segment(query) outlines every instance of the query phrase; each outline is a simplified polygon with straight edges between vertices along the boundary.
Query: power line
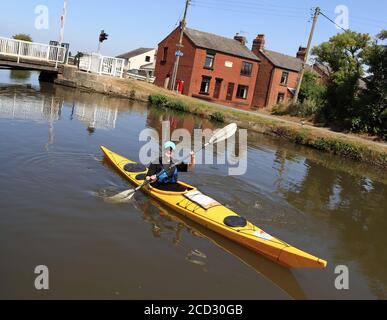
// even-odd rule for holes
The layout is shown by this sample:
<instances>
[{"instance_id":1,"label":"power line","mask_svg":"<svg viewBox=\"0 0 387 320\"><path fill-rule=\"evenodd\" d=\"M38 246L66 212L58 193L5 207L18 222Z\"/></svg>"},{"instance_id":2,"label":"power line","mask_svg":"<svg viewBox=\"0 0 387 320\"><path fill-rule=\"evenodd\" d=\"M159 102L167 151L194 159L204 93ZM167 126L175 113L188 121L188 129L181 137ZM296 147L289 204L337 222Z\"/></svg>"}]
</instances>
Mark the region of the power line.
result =
<instances>
[{"instance_id":1,"label":"power line","mask_svg":"<svg viewBox=\"0 0 387 320\"><path fill-rule=\"evenodd\" d=\"M345 29L339 25L334 21L326 15L321 11L320 10L320 14L324 17L329 21L335 25L339 28L346 32L347 31L349 30L347 29Z\"/></svg>"},{"instance_id":2,"label":"power line","mask_svg":"<svg viewBox=\"0 0 387 320\"><path fill-rule=\"evenodd\" d=\"M386 24L387 26L387 20L381 20L373 18L363 17L355 15L352 15L351 13L350 18L352 19L354 18L358 20L365 20L373 22L382 23Z\"/></svg>"},{"instance_id":3,"label":"power line","mask_svg":"<svg viewBox=\"0 0 387 320\"><path fill-rule=\"evenodd\" d=\"M253 9L251 10L237 10L234 8L230 8L215 6L210 6L199 3L196 2L191 5L198 8L217 9L215 10L229 11L237 13L260 14L258 13L261 13L276 16L284 17L301 18L305 17L306 16L300 14L296 15L297 14L290 15L284 14L283 15L281 11L267 11L270 9L264 10L258 10L258 11Z\"/></svg>"},{"instance_id":4,"label":"power line","mask_svg":"<svg viewBox=\"0 0 387 320\"><path fill-rule=\"evenodd\" d=\"M296 11L305 11L309 9L305 7L304 8L300 7L288 6L277 5L266 3L249 2L245 1L222 0L207 0L202 2L206 3L204 4L217 5L231 5L240 7L244 7L264 9L266 8L269 9L282 9L281 12L284 9Z\"/></svg>"},{"instance_id":5,"label":"power line","mask_svg":"<svg viewBox=\"0 0 387 320\"><path fill-rule=\"evenodd\" d=\"M352 25L352 21L353 22L358 25L370 26L375 28L384 29L386 28L381 25L381 24L377 22L365 21L360 20L356 18L351 17L349 18Z\"/></svg>"},{"instance_id":6,"label":"power line","mask_svg":"<svg viewBox=\"0 0 387 320\"><path fill-rule=\"evenodd\" d=\"M221 4L219 3L210 2L202 0L196 0L192 3L197 4L202 6L206 6L213 7L219 9L226 8L236 10L234 9L247 11L254 10L262 12L263 11L269 12L284 13L297 14L301 14L306 11L305 10L299 11L292 11L288 9L288 10L284 11L284 9L263 6L245 5L246 4L241 5L233 2L228 3L226 2Z\"/></svg>"}]
</instances>

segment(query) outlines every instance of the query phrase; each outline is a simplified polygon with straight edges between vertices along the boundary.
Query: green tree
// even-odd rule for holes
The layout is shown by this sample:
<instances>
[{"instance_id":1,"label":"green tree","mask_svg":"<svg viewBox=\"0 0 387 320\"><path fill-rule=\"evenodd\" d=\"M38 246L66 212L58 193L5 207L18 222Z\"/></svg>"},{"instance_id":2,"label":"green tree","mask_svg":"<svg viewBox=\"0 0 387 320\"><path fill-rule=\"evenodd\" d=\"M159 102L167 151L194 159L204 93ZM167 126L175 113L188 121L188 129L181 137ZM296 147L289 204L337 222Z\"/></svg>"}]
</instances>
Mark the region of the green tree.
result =
<instances>
[{"instance_id":1,"label":"green tree","mask_svg":"<svg viewBox=\"0 0 387 320\"><path fill-rule=\"evenodd\" d=\"M314 101L316 104L321 106L323 104L326 88L326 86L318 79L317 74L307 69L304 74L303 80L301 85L300 94L300 101L302 102L306 100L310 101Z\"/></svg>"},{"instance_id":2,"label":"green tree","mask_svg":"<svg viewBox=\"0 0 387 320\"><path fill-rule=\"evenodd\" d=\"M33 41L30 35L21 33L19 34L14 34L12 38L16 40L21 40L30 42L34 42Z\"/></svg>"},{"instance_id":3,"label":"green tree","mask_svg":"<svg viewBox=\"0 0 387 320\"><path fill-rule=\"evenodd\" d=\"M387 40L387 30L383 30L377 37L377 39L369 49L365 58L365 62L368 66L367 88L360 94L357 108L358 112L357 116L353 121L354 129L380 135L385 139L387 139L387 46L379 43L379 41Z\"/></svg>"},{"instance_id":4,"label":"green tree","mask_svg":"<svg viewBox=\"0 0 387 320\"><path fill-rule=\"evenodd\" d=\"M359 82L364 74L364 70L365 58L367 51L371 44L371 37L367 34L363 34L348 30L348 31L338 34L330 38L328 42L325 42L314 48L312 52L316 57L317 61L324 64L328 64L333 71L328 81L326 95L327 102L323 110L325 118L332 124L338 125L343 128L351 128L352 123L352 119L356 113L356 100L359 90Z\"/></svg>"}]
</instances>

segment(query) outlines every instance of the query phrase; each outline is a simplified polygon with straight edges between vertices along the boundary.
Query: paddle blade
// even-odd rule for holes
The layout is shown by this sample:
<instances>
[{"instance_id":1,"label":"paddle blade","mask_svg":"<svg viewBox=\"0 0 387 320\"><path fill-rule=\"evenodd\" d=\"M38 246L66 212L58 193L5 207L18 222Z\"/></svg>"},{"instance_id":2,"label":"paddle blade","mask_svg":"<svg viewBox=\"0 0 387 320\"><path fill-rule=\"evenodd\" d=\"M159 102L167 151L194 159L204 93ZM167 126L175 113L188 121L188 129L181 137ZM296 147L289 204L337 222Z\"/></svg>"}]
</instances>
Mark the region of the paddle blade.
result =
<instances>
[{"instance_id":1,"label":"paddle blade","mask_svg":"<svg viewBox=\"0 0 387 320\"><path fill-rule=\"evenodd\" d=\"M119 193L113 196L109 197L105 199L107 202L116 203L129 201L134 195L135 191L134 189L130 189Z\"/></svg>"},{"instance_id":2,"label":"paddle blade","mask_svg":"<svg viewBox=\"0 0 387 320\"><path fill-rule=\"evenodd\" d=\"M220 142L225 140L233 136L237 130L237 126L235 123L231 123L225 127L216 131L209 141L210 144L212 144Z\"/></svg>"}]
</instances>

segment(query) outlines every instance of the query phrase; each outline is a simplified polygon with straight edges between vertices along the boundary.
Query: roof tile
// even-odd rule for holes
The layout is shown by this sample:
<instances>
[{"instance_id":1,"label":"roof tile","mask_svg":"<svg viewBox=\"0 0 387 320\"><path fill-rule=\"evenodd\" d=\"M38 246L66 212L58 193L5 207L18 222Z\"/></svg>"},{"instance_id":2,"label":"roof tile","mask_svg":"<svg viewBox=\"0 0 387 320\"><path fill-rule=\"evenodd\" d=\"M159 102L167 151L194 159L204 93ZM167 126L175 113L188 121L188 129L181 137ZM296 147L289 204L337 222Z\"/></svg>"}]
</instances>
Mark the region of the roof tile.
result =
<instances>
[{"instance_id":1,"label":"roof tile","mask_svg":"<svg viewBox=\"0 0 387 320\"><path fill-rule=\"evenodd\" d=\"M193 42L195 46L202 48L215 50L216 51L225 53L240 57L257 61L261 60L251 51L245 46L236 40L205 32L192 29L186 27L185 33L188 38Z\"/></svg>"}]
</instances>

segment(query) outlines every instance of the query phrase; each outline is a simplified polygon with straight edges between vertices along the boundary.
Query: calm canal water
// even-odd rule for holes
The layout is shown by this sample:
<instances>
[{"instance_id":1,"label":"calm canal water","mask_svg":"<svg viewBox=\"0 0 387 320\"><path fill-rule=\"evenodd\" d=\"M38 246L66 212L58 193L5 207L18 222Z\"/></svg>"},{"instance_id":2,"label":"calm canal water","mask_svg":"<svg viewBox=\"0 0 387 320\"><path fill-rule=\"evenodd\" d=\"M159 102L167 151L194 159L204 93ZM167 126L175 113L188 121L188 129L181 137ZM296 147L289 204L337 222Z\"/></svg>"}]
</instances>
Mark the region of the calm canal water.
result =
<instances>
[{"instance_id":1,"label":"calm canal water","mask_svg":"<svg viewBox=\"0 0 387 320\"><path fill-rule=\"evenodd\" d=\"M144 142L139 142L139 134L143 128L159 128L161 120L170 121L173 128L215 128L213 123L190 116L100 95L77 92L71 89L38 83L36 72L25 76L0 69L0 256L0 298L42 299L46 298L169 299L310 299L387 298L387 259L385 246L387 242L386 174L360 164L321 153L258 134L248 134L248 170L244 176L228 176L225 165L198 165L194 173L181 174L180 178L233 209L270 233L304 250L328 260L328 268L321 270L287 270L181 217L140 193L132 203L107 204L101 196L128 189L128 183L103 160L99 146L103 145L134 160L138 160L138 152ZM45 264L50 270L50 290L41 292L34 289L34 267ZM346 265L349 269L349 290L337 290L334 286L336 265Z\"/></svg>"}]
</instances>

